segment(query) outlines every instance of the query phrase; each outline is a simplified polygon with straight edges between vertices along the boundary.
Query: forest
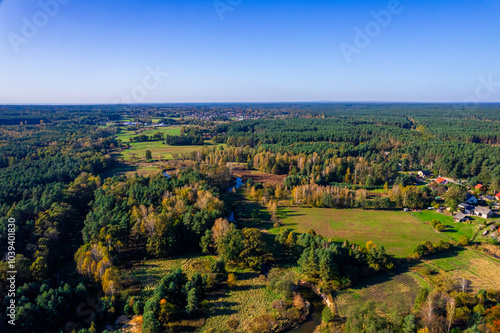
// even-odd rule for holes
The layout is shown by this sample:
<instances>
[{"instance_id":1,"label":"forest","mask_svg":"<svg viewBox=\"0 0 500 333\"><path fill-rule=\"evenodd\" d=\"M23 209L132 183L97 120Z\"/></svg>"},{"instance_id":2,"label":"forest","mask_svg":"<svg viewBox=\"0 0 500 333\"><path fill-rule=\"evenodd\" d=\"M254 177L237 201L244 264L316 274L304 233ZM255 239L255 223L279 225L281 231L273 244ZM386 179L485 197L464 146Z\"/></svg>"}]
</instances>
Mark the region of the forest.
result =
<instances>
[{"instance_id":1,"label":"forest","mask_svg":"<svg viewBox=\"0 0 500 333\"><path fill-rule=\"evenodd\" d=\"M440 269L436 264L464 253L481 252L495 270L500 264L500 246L493 238L447 236L453 228L445 219L410 223L440 236L439 241L417 238L420 243L406 256L396 256L394 250L375 239L362 242L351 240L361 232L354 226L338 237L321 233L328 221L311 220L319 227L301 231L287 222L286 209L323 209L335 216L335 210L398 213L406 209L417 211L447 208L453 213L478 183L484 188L472 193L479 198L500 191L500 105L487 104L475 109L443 104L288 104L212 104L121 106L0 106L0 247L3 259L0 263L0 327L10 329L9 304L15 299L15 332L133 332L124 327L137 319L141 332L287 332L308 320L314 308L301 292L305 285L323 298L324 307L314 332L500 332L500 288L476 288L473 280L451 275L453 270ZM383 311L375 304L375 299L344 311L339 304L343 296L359 288L369 288L373 281L412 273L419 282L407 307ZM218 308L218 297L240 295L250 299L253 292L263 295L258 307L224 311ZM134 144L148 145L175 158L145 156L128 162L119 155ZM169 264L178 260L199 261L198 266L176 265L154 276L151 262ZM419 170L454 180L445 185L419 178ZM8 293L11 262L16 268L14 297ZM162 134L161 127L180 127L180 135ZM498 226L497 219L478 220L476 225ZM172 150L186 146L200 147L182 153ZM123 131L131 132L127 142L117 138ZM15 245L9 239L15 220ZM141 168L149 168L155 171L141 175ZM497 213L494 202L483 202ZM416 217L410 212L403 217L412 221ZM125 315L127 325L116 324ZM135 174L121 172L131 169Z\"/></svg>"}]
</instances>

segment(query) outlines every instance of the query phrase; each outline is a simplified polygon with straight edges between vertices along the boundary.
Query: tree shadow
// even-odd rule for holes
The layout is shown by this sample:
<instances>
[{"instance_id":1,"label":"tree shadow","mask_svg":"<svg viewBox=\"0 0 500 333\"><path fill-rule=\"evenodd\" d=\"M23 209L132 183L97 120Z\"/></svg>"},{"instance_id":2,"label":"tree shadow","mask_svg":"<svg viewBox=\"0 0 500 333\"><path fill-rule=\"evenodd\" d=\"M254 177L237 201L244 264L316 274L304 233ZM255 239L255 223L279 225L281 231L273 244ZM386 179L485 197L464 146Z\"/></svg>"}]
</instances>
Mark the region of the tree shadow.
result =
<instances>
[{"instance_id":1,"label":"tree shadow","mask_svg":"<svg viewBox=\"0 0 500 333\"><path fill-rule=\"evenodd\" d=\"M425 259L428 260L439 259L443 259L457 256L461 253L465 251L466 251L466 249L459 247L454 247L450 249L445 251L438 252L426 257Z\"/></svg>"},{"instance_id":2,"label":"tree shadow","mask_svg":"<svg viewBox=\"0 0 500 333\"><path fill-rule=\"evenodd\" d=\"M222 302L223 304L220 308L219 306L215 307L213 306L211 309L212 314L211 315L213 318L221 316L222 317L227 316L238 313L238 311L230 307L235 306L238 304L234 302Z\"/></svg>"},{"instance_id":3,"label":"tree shadow","mask_svg":"<svg viewBox=\"0 0 500 333\"><path fill-rule=\"evenodd\" d=\"M234 291L246 291L251 290L262 289L263 287L264 286L252 285L237 285L231 288Z\"/></svg>"},{"instance_id":4,"label":"tree shadow","mask_svg":"<svg viewBox=\"0 0 500 333\"><path fill-rule=\"evenodd\" d=\"M250 272L245 272L241 273L236 273L236 276L239 281L245 281L250 280L254 278L258 277L258 273Z\"/></svg>"}]
</instances>

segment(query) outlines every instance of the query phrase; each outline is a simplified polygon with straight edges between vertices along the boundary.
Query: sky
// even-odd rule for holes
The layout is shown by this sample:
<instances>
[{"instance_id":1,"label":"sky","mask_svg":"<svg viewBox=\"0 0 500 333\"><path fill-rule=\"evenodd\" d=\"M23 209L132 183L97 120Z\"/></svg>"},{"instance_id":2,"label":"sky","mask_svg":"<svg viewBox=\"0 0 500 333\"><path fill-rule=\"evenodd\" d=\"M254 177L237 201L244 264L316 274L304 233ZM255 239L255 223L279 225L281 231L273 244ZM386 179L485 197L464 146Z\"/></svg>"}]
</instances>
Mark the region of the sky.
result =
<instances>
[{"instance_id":1,"label":"sky","mask_svg":"<svg viewBox=\"0 0 500 333\"><path fill-rule=\"evenodd\" d=\"M95 104L233 102L299 102L303 101L398 102L500 102L500 0L396 0L378 1L302 0L162 0L1 0L0 5L0 104Z\"/></svg>"}]
</instances>

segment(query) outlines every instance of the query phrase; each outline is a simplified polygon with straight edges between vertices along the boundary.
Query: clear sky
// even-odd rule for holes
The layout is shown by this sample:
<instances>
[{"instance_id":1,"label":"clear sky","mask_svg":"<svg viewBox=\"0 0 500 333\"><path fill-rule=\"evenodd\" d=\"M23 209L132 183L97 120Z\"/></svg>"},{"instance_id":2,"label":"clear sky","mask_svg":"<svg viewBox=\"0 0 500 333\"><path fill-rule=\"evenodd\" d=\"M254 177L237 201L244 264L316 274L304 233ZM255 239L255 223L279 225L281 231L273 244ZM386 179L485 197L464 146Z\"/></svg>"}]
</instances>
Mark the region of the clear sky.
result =
<instances>
[{"instance_id":1,"label":"clear sky","mask_svg":"<svg viewBox=\"0 0 500 333\"><path fill-rule=\"evenodd\" d=\"M459 102L467 99L488 102L500 101L500 0L401 0L398 6L396 1L286 0L157 0L2 0L0 4L0 104L74 103L79 104L201 102L370 101ZM381 12L378 23L372 12Z\"/></svg>"}]
</instances>

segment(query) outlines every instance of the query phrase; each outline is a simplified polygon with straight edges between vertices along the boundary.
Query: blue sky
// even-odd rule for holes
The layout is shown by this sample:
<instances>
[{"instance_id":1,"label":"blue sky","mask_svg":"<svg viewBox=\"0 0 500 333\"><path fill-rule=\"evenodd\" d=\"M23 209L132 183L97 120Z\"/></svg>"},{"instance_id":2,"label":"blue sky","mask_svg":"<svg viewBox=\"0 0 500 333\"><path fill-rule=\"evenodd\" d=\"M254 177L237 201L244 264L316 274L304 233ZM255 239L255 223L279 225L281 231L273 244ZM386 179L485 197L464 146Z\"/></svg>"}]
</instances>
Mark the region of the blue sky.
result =
<instances>
[{"instance_id":1,"label":"blue sky","mask_svg":"<svg viewBox=\"0 0 500 333\"><path fill-rule=\"evenodd\" d=\"M350 101L462 102L466 100L485 102L500 102L500 0L408 1L366 1L220 0L172 0L168 1L94 0L2 0L0 4L0 104L73 103L77 104L211 102ZM371 12L390 14L390 23L379 24ZM357 30L365 34L370 33L361 44L354 39ZM345 57L346 45L356 51Z\"/></svg>"}]
</instances>

